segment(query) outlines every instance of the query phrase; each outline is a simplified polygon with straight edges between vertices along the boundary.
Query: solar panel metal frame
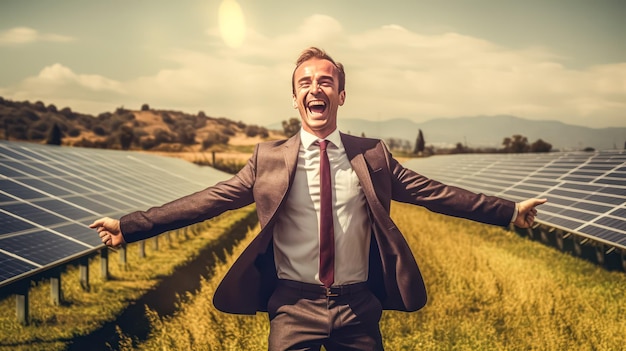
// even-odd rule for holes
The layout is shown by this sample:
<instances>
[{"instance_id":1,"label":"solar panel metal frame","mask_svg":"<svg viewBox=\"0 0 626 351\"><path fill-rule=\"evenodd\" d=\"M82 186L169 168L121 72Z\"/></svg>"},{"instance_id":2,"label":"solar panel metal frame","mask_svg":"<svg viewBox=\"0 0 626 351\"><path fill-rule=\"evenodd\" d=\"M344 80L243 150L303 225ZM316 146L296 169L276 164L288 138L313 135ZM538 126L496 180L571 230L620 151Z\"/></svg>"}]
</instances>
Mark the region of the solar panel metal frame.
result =
<instances>
[{"instance_id":1,"label":"solar panel metal frame","mask_svg":"<svg viewBox=\"0 0 626 351\"><path fill-rule=\"evenodd\" d=\"M514 154L467 154L445 155L412 159L404 163L405 166L427 177L476 192L503 197L515 201L519 201L534 197L548 198L548 203L539 207L539 214L535 222L569 232L615 248L626 250L626 220L623 216L626 212L626 150L609 150L608 151Z\"/></svg>"},{"instance_id":2,"label":"solar panel metal frame","mask_svg":"<svg viewBox=\"0 0 626 351\"><path fill-rule=\"evenodd\" d=\"M28 143L0 141L0 289L53 268L92 254L104 248L95 232L86 225L103 216L118 217L129 212L159 205L200 190L233 176L209 167L202 167L180 159L137 152L51 146Z\"/></svg>"}]
</instances>

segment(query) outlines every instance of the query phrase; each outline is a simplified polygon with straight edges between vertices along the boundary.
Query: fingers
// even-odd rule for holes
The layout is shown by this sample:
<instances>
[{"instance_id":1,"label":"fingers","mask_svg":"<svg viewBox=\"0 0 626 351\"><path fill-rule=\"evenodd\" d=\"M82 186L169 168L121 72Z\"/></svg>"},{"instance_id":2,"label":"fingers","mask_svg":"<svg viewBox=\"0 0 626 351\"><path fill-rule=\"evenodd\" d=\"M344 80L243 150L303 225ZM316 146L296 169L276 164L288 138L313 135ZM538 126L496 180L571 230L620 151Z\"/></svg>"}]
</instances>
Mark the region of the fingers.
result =
<instances>
[{"instance_id":1,"label":"fingers","mask_svg":"<svg viewBox=\"0 0 626 351\"><path fill-rule=\"evenodd\" d=\"M89 225L89 228L95 229L99 236L103 244L109 247L115 247L120 245L124 243L119 226L119 221L108 217L104 217L95 221Z\"/></svg>"},{"instance_id":2,"label":"fingers","mask_svg":"<svg viewBox=\"0 0 626 351\"><path fill-rule=\"evenodd\" d=\"M90 223L89 228L94 228L103 226L107 218L105 217L106 218L102 218L95 221L91 224Z\"/></svg>"},{"instance_id":3,"label":"fingers","mask_svg":"<svg viewBox=\"0 0 626 351\"><path fill-rule=\"evenodd\" d=\"M542 205L547 202L547 199L530 198L526 200L519 203L519 208L518 219L513 223L519 227L527 228L532 226L538 213L536 206Z\"/></svg>"}]
</instances>

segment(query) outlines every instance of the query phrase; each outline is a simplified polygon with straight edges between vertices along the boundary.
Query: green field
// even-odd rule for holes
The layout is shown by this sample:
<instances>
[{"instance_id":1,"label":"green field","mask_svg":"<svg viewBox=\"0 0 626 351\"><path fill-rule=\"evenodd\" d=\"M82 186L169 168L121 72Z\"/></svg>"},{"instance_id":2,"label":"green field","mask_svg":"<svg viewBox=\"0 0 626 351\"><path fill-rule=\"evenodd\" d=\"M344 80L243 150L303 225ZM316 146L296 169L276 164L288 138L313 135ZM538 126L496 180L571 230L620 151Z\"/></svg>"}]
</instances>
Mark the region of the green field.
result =
<instances>
[{"instance_id":1,"label":"green field","mask_svg":"<svg viewBox=\"0 0 626 351\"><path fill-rule=\"evenodd\" d=\"M626 350L626 273L608 271L594 264L522 237L511 231L434 214L421 208L394 203L392 207L392 217L405 235L422 270L429 293L429 301L424 309L414 313L384 312L381 324L386 350ZM251 228L244 239L224 261L216 264L208 278L202 278L198 290L180 296L174 314L162 316L155 310L146 309L151 331L146 339L118 331L119 340L110 348L125 350L266 350L269 324L266 315L248 316L227 315L215 310L211 303L213 291L235 258L259 229ZM35 335L37 349L59 349L80 331L67 332L62 329L89 323L90 316L72 321L73 326L64 321L59 310L72 311L79 303L75 302L70 307L46 307L47 312L33 311L37 322L25 328L0 317L2 335L0 345L9 345L4 331ZM109 304L128 304L130 298L114 301L120 297L110 294L105 296ZM3 301L0 308L14 316L14 303L12 299L10 304ZM99 296L114 281L105 283L95 292L83 294ZM132 270L139 280L143 276L137 263ZM137 284L129 279L122 279L123 283L132 286ZM116 272L117 277L128 273ZM175 248L187 245L182 243Z\"/></svg>"}]
</instances>

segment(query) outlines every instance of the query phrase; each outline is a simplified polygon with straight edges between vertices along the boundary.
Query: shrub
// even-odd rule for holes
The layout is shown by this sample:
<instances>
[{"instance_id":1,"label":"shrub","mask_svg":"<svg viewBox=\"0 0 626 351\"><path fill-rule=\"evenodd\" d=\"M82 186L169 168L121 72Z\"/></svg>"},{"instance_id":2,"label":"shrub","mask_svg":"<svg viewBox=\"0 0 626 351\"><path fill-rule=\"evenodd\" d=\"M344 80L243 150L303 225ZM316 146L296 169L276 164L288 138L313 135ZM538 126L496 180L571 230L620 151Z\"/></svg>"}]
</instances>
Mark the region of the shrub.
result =
<instances>
[{"instance_id":1,"label":"shrub","mask_svg":"<svg viewBox=\"0 0 626 351\"><path fill-rule=\"evenodd\" d=\"M97 135L100 136L105 136L107 133L105 129L102 126L98 125L91 130Z\"/></svg>"},{"instance_id":2,"label":"shrub","mask_svg":"<svg viewBox=\"0 0 626 351\"><path fill-rule=\"evenodd\" d=\"M148 150L152 149L160 144L154 138L150 137L143 139L140 144L141 148L145 150Z\"/></svg>"},{"instance_id":3,"label":"shrub","mask_svg":"<svg viewBox=\"0 0 626 351\"><path fill-rule=\"evenodd\" d=\"M161 114L161 117L164 123L168 124L172 124L174 123L174 119L170 116L170 114L164 112L164 113Z\"/></svg>"},{"instance_id":4,"label":"shrub","mask_svg":"<svg viewBox=\"0 0 626 351\"><path fill-rule=\"evenodd\" d=\"M203 149L207 149L212 146L222 144L227 144L229 140L229 137L225 135L218 133L214 132L210 132L205 140L203 140L202 145Z\"/></svg>"},{"instance_id":5,"label":"shrub","mask_svg":"<svg viewBox=\"0 0 626 351\"><path fill-rule=\"evenodd\" d=\"M165 130L160 128L155 130L154 134L154 138L157 144L166 143L172 142L174 139L172 135L168 132Z\"/></svg>"},{"instance_id":6,"label":"shrub","mask_svg":"<svg viewBox=\"0 0 626 351\"><path fill-rule=\"evenodd\" d=\"M40 131L36 129L29 129L28 131L27 138L28 140L37 141L43 140L47 137L46 136L45 132Z\"/></svg>"},{"instance_id":7,"label":"shrub","mask_svg":"<svg viewBox=\"0 0 626 351\"><path fill-rule=\"evenodd\" d=\"M68 131L68 135L71 137L76 137L80 135L81 131L80 129L76 128L72 128Z\"/></svg>"},{"instance_id":8,"label":"shrub","mask_svg":"<svg viewBox=\"0 0 626 351\"><path fill-rule=\"evenodd\" d=\"M31 129L34 130L41 132L47 132L51 128L50 124L46 121L40 121L36 123L34 123L31 127Z\"/></svg>"}]
</instances>

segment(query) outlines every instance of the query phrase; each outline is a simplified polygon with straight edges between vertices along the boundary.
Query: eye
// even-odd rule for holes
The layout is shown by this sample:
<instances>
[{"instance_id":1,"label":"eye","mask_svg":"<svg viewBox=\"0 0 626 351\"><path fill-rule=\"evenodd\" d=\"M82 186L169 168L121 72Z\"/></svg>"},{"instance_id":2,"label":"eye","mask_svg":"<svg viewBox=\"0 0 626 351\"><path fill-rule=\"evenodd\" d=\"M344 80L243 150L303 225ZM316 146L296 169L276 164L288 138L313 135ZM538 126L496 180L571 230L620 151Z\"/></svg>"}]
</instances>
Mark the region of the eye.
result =
<instances>
[{"instance_id":1,"label":"eye","mask_svg":"<svg viewBox=\"0 0 626 351\"><path fill-rule=\"evenodd\" d=\"M333 85L333 81L329 79L324 79L319 82L320 86L327 87L332 87Z\"/></svg>"}]
</instances>

